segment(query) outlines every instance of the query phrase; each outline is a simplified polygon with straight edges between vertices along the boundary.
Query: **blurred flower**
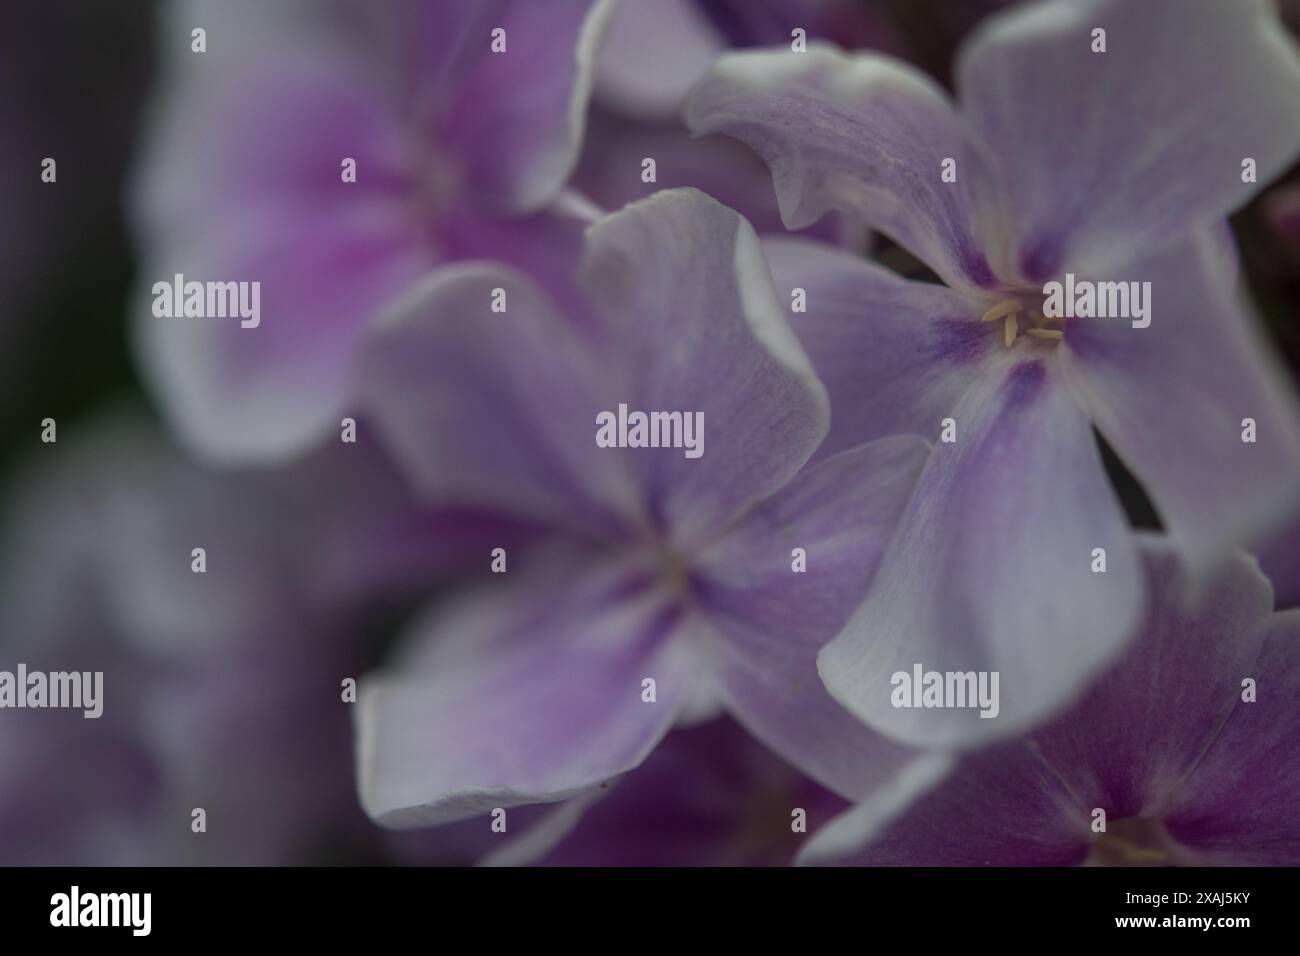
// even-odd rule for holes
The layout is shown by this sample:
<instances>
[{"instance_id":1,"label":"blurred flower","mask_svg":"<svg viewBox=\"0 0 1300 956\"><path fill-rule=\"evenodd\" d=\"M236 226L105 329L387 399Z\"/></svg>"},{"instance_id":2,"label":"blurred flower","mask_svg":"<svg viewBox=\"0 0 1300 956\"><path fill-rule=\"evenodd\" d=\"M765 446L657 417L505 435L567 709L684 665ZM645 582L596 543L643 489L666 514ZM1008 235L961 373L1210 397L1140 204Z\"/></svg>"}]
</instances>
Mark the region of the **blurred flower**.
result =
<instances>
[{"instance_id":1,"label":"blurred flower","mask_svg":"<svg viewBox=\"0 0 1300 956\"><path fill-rule=\"evenodd\" d=\"M554 534L545 550L497 557L505 574L432 610L393 669L363 684L358 725L358 774L363 805L376 820L399 828L444 823L500 808L572 798L638 766L673 725L725 708L776 752L838 794L860 798L913 757L876 737L828 698L816 675L814 654L862 596L926 451L920 439L895 438L848 451L791 481L826 433L826 395L785 323L751 227L733 212L694 190L671 190L632 205L588 230L581 273L592 308L579 314L555 310L526 278L493 265L466 266L435 275L386 319L364 355L359 387L364 409L426 500L489 507L549 524ZM702 415L708 433L701 457L688 459L681 448L601 448L595 439L601 414L622 406ZM807 572L797 574L796 548L806 553ZM494 297L508 303L502 313L489 310Z\"/></svg>"},{"instance_id":2,"label":"blurred flower","mask_svg":"<svg viewBox=\"0 0 1300 956\"><path fill-rule=\"evenodd\" d=\"M596 47L611 8L608 0L464 0L294 3L200 2L170 6L161 39L168 61L159 107L133 188L133 206L144 257L134 330L141 362L180 438L203 456L223 462L287 460L326 435L346 408L358 340L378 309L431 268L447 261L488 256L534 268L541 281L558 271L546 265L578 237L547 216L532 216L555 198L578 156ZM150 287L177 274L199 281L259 281L265 322L247 330L232 322L159 319L152 314ZM206 52L192 52L191 30L206 29ZM490 52L496 29L504 30L504 53ZM347 162L355 162L355 181L348 181Z\"/></svg>"},{"instance_id":3,"label":"blurred flower","mask_svg":"<svg viewBox=\"0 0 1300 956\"><path fill-rule=\"evenodd\" d=\"M4 710L0 731L0 861L11 864L279 864L329 858L338 846L363 845L373 839L352 787L350 717L341 682L357 678L370 658L362 609L380 596L404 594L418 578L424 594L438 571L473 545L478 528L472 518L442 521L413 507L375 447L339 445L322 450L286 472L248 471L213 474L183 461L137 416L118 413L81 435L61 434L21 476L7 505L0 559L0 671L103 671L103 716L86 720L80 710ZM193 809L205 810L207 833L191 832ZM204 572L193 571L195 547L203 548ZM491 521L494 541L510 534L499 521Z\"/></svg>"},{"instance_id":4,"label":"blurred flower","mask_svg":"<svg viewBox=\"0 0 1300 956\"><path fill-rule=\"evenodd\" d=\"M15 674L20 663L35 671L103 671L102 714L87 720L80 709L6 709L0 712L0 865L92 865L138 861L161 790L161 770L140 742L141 730L129 688L139 688L148 664L121 639L117 626L104 617L103 552L107 544L97 532L103 511L91 462L100 463L101 449L73 452L52 468L45 462L13 477L7 490L0 546L0 670ZM188 824L178 819L177 832Z\"/></svg>"},{"instance_id":5,"label":"blurred flower","mask_svg":"<svg viewBox=\"0 0 1300 956\"><path fill-rule=\"evenodd\" d=\"M846 45L893 49L898 43L876 0L619 0L605 41L599 53L595 78L595 99L601 106L621 115L647 121L677 120L688 91L707 71L717 57L729 48L791 46L796 28L803 31L804 39L824 39Z\"/></svg>"},{"instance_id":6,"label":"blurred flower","mask_svg":"<svg viewBox=\"0 0 1300 956\"><path fill-rule=\"evenodd\" d=\"M896 431L933 434L951 420L954 441L937 444L867 603L820 657L821 672L832 693L873 727L909 743L963 745L1022 730L1052 713L1123 647L1141 612L1141 578L1122 509L1107 480L1093 434L1094 425L1147 489L1171 537L1202 562L1285 521L1300 497L1300 434L1292 401L1234 297L1235 264L1220 220L1261 188L1245 175L1244 156L1264 184L1300 153L1300 63L1264 3L1098 1L1034 3L991 18L964 47L957 63L960 113L927 77L883 57L816 48L805 54L741 53L726 55L692 95L687 122L698 132L726 132L751 145L770 165L787 226L801 229L830 209L852 212L921 259L946 285L910 282L878 267L802 240L775 241L767 246L779 289L805 288L809 310L793 322L831 396L836 422L821 455ZM971 719L970 711L893 708L887 682L898 661L921 661L942 671L998 671L1007 690L999 721ZM1089 281L1150 282L1151 327L1132 330L1126 321L1044 319L1044 282L1068 273ZM1110 35L1106 52L1093 52L1102 23ZM1242 441L1247 418L1257 441Z\"/></svg>"},{"instance_id":7,"label":"blurred flower","mask_svg":"<svg viewBox=\"0 0 1300 956\"><path fill-rule=\"evenodd\" d=\"M1024 738L952 760L952 765L909 810L863 805L846 813L809 840L805 862L901 865L1275 865L1300 865L1300 829L1295 812L1300 803L1300 709L1300 611L1271 613L1272 593L1254 563L1240 555L1227 560L1202 586L1168 540L1146 534L1138 539L1150 602L1136 641L1068 712Z\"/></svg>"}]
</instances>

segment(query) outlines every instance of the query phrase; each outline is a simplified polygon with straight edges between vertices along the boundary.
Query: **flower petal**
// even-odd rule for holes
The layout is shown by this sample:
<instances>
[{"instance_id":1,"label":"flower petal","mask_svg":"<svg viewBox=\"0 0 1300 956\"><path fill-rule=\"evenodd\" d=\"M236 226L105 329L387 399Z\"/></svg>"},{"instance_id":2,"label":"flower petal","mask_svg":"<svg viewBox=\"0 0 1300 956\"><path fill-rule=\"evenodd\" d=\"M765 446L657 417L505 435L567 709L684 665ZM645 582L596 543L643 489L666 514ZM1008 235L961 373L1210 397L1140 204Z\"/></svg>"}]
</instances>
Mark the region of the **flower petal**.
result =
<instances>
[{"instance_id":1,"label":"flower petal","mask_svg":"<svg viewBox=\"0 0 1300 956\"><path fill-rule=\"evenodd\" d=\"M387 831L383 834L383 845L401 866L514 866L531 865L546 854L580 822L587 809L618 789L616 783L587 791L573 799L555 803L521 806L510 810L506 832L493 832L491 818L469 817L450 824L413 830Z\"/></svg>"},{"instance_id":2,"label":"flower petal","mask_svg":"<svg viewBox=\"0 0 1300 956\"><path fill-rule=\"evenodd\" d=\"M605 449L635 471L652 524L669 531L678 546L689 547L693 539L715 535L749 503L776 491L798 471L825 436L829 417L826 394L788 324L754 231L741 216L695 189L673 189L632 204L589 228L582 275L602 322L606 361L620 390L617 400L633 411L679 410L703 417L701 456L689 459L684 450L659 448Z\"/></svg>"},{"instance_id":3,"label":"flower petal","mask_svg":"<svg viewBox=\"0 0 1300 956\"><path fill-rule=\"evenodd\" d=\"M767 237L762 242L782 301L791 301L796 288L805 291L806 312L793 314L791 323L830 395L833 410L831 430L816 455L817 460L842 450L889 435L908 433L939 436L942 419L954 408L988 353L1002 348L1001 339L976 319L975 308L965 296L937 284L909 281L865 259L827 245L800 238Z\"/></svg>"},{"instance_id":4,"label":"flower petal","mask_svg":"<svg viewBox=\"0 0 1300 956\"><path fill-rule=\"evenodd\" d=\"M1070 269L1104 274L1240 207L1261 187L1243 182L1243 159L1256 161L1258 183L1265 183L1289 166L1300 147L1300 65L1269 4L1256 0L1225 4L1219 0L1095 0L1083 3L1057 1L1019 6L987 22L958 57L957 80L964 117L996 158L992 162L1009 203L1007 266L1034 283ZM1106 52L1093 52L1095 28L1105 30Z\"/></svg>"},{"instance_id":5,"label":"flower petal","mask_svg":"<svg viewBox=\"0 0 1300 956\"><path fill-rule=\"evenodd\" d=\"M801 474L782 490L752 511L730 534L697 560L695 590L700 611L713 630L707 643L714 672L729 709L759 739L816 780L849 799L864 798L916 754L888 741L866 727L828 695L817 674L816 653L843 625L864 596L928 454L924 440L899 436L844 452ZM803 549L806 570L795 572L795 549Z\"/></svg>"},{"instance_id":6,"label":"flower petal","mask_svg":"<svg viewBox=\"0 0 1300 956\"><path fill-rule=\"evenodd\" d=\"M596 414L610 405L610 389L595 346L571 316L559 314L528 279L503 267L491 264L463 264L442 268L417 287L379 324L363 353L357 387L359 401L423 496L440 504L476 505L594 532L624 527L618 515L631 511L634 491L623 461L596 446ZM504 311L493 311L493 301L500 302Z\"/></svg>"},{"instance_id":7,"label":"flower petal","mask_svg":"<svg viewBox=\"0 0 1300 956\"><path fill-rule=\"evenodd\" d=\"M1051 359L1026 357L1023 344L992 360L955 409L956 442L936 445L868 597L841 634L820 653L819 669L831 693L875 729L903 742L921 745L968 745L1017 732L1061 706L1124 645L1137 621L1141 595L1134 548L1117 501L1107 481L1089 423L1060 382ZM893 675L901 672L910 678L917 664L926 672L998 672L1001 704L995 719L980 719L984 708L892 706ZM1098 547L1105 550L1106 573L1092 572Z\"/></svg>"},{"instance_id":8,"label":"flower petal","mask_svg":"<svg viewBox=\"0 0 1300 956\"><path fill-rule=\"evenodd\" d=\"M831 209L850 211L915 254L951 285L987 287L995 281L976 238L975 192L985 175L979 154L968 148L962 125L943 92L928 78L904 64L873 54L847 55L827 45L812 44L805 53L765 50L724 55L691 94L685 115L693 133L725 133L746 142L771 168L785 224L792 229L806 228ZM958 182L946 183L940 179L945 158L957 160Z\"/></svg>"},{"instance_id":9,"label":"flower petal","mask_svg":"<svg viewBox=\"0 0 1300 956\"><path fill-rule=\"evenodd\" d=\"M679 637L683 625L679 609L652 594L630 592L628 569L585 564L563 553L540 564L543 570L507 585L489 586L425 620L415 631L419 642L396 670L364 679L359 697L357 766L362 807L378 822L398 828L433 825L523 804L558 801L577 795L637 766L672 725L694 689L690 650ZM643 701L643 679L656 680L656 702Z\"/></svg>"},{"instance_id":10,"label":"flower petal","mask_svg":"<svg viewBox=\"0 0 1300 956\"><path fill-rule=\"evenodd\" d=\"M613 0L554 0L543 5L527 0L512 0L492 27L504 30L505 51L491 52L492 34L484 30L479 54L453 82L447 112L440 123L441 139L454 147L467 191L481 204L514 213L535 212L554 197L570 174L580 153L597 56L614 8Z\"/></svg>"},{"instance_id":11,"label":"flower petal","mask_svg":"<svg viewBox=\"0 0 1300 956\"><path fill-rule=\"evenodd\" d=\"M1151 281L1148 328L1133 328L1128 320L1067 319L1064 359L1067 382L1109 443L1146 487L1169 533L1199 561L1223 552L1227 546L1252 540L1284 523L1300 502L1300 418L1296 403L1224 275L1219 246L1213 236L1205 234L1120 273L1115 278ZM1247 418L1254 422L1255 442L1243 442Z\"/></svg>"},{"instance_id":12,"label":"flower petal","mask_svg":"<svg viewBox=\"0 0 1300 956\"><path fill-rule=\"evenodd\" d=\"M177 435L199 455L228 464L282 461L304 450L337 424L346 402L346 388L357 340L374 311L433 264L435 257L410 210L399 135L373 90L332 59L316 60L294 53L208 86L185 82L157 126L131 197L146 259L133 309L135 347ZM257 325L244 328L245 318L158 317L154 309L173 302L168 290L178 273L188 282L259 282ZM354 157L364 173L356 183L341 183L338 157ZM215 141L206 131L213 122L222 128Z\"/></svg>"},{"instance_id":13,"label":"flower petal","mask_svg":"<svg viewBox=\"0 0 1300 956\"><path fill-rule=\"evenodd\" d=\"M1089 833L1086 814L1043 760L1020 740L959 758L932 757L917 766L909 780L900 780L895 789L850 809L813 837L800 855L800 863L873 866L1043 866L1076 864L1085 857Z\"/></svg>"},{"instance_id":14,"label":"flower petal","mask_svg":"<svg viewBox=\"0 0 1300 956\"><path fill-rule=\"evenodd\" d=\"M1170 801L1182 802L1189 773L1224 724L1258 653L1259 637L1254 634L1270 614L1272 592L1254 562L1239 554L1219 566L1199 585L1175 543L1164 536L1138 535L1148 604L1135 641L1128 650L1099 676L1069 712L1032 735L1037 749L1076 793L1087 794L1090 805L1103 807L1111 821L1124 817L1161 817Z\"/></svg>"},{"instance_id":15,"label":"flower petal","mask_svg":"<svg viewBox=\"0 0 1300 956\"><path fill-rule=\"evenodd\" d=\"M1096 679L1069 710L1024 738L964 756L908 809L869 803L856 808L816 837L803 856L812 861L928 865L1058 865L1083 862L1096 838L1091 829L1096 808L1104 810L1108 827L1122 820L1164 821L1180 843L1161 846L1176 862L1198 862L1186 849L1207 854L1200 862L1294 862L1295 775L1285 753L1294 748L1300 616L1276 614L1264 655L1258 655L1269 618L1269 586L1249 559L1239 555L1219 567L1207 583L1198 584L1188 565L1167 537L1142 534L1138 538L1149 601L1136 641ZM1239 702L1244 676L1258 677L1259 703Z\"/></svg>"},{"instance_id":16,"label":"flower petal","mask_svg":"<svg viewBox=\"0 0 1300 956\"><path fill-rule=\"evenodd\" d=\"M1243 865L1300 865L1300 831L1295 822L1300 800L1300 707L1300 609L1274 615L1254 639L1264 641L1258 657L1249 667L1225 670L1222 675L1234 702L1232 712L1214 744L1175 795L1176 805L1167 820L1171 834L1196 855L1192 862ZM1252 702L1242 701L1242 681L1248 677L1255 679L1257 698Z\"/></svg>"},{"instance_id":17,"label":"flower petal","mask_svg":"<svg viewBox=\"0 0 1300 956\"><path fill-rule=\"evenodd\" d=\"M520 223L508 234L484 212L532 210L552 198L576 161L582 136L593 52L608 0L564 0L542 12L531 2L448 0L434 4L344 2L319 4L204 4L167 18L167 48L187 51L171 58L172 72L131 191L133 212L144 250L141 288L134 306L136 350L172 424L192 451L223 464L278 462L294 457L324 437L346 410L359 338L376 313L428 270L449 258L487 256L552 272L550 230L535 222ZM151 287L178 274L193 282L260 282L260 325L242 329L238 319L156 318ZM210 51L198 57L187 52L192 23L208 24ZM513 54L491 55L490 27L508 28ZM343 160L355 161L355 181L342 180ZM569 42L556 42L553 29L570 30Z\"/></svg>"},{"instance_id":18,"label":"flower petal","mask_svg":"<svg viewBox=\"0 0 1300 956\"><path fill-rule=\"evenodd\" d=\"M675 120L687 93L725 47L725 39L711 24L695 0L620 0L597 62L596 96L600 103L620 112L651 121Z\"/></svg>"},{"instance_id":19,"label":"flower petal","mask_svg":"<svg viewBox=\"0 0 1300 956\"><path fill-rule=\"evenodd\" d=\"M684 127L650 125L618 117L603 111L593 111L583 158L573 178L573 186L605 209L617 209L662 189L693 186L744 216L759 234L784 231L766 165L740 141L724 136L693 137ZM627 169L638 170L645 156L655 158L656 182L644 184L639 176L627 176ZM829 217L812 231L830 241L837 237L834 218Z\"/></svg>"}]
</instances>

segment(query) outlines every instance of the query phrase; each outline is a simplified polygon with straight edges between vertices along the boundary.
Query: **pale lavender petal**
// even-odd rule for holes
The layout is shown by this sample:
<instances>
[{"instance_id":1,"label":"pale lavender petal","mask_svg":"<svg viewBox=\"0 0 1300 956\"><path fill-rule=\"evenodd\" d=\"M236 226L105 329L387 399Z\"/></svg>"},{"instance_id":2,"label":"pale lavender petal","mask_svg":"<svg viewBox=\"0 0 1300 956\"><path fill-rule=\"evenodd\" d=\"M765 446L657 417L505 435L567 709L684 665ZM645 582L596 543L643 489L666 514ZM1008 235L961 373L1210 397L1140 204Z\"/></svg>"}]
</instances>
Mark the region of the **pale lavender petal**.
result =
<instances>
[{"instance_id":1,"label":"pale lavender petal","mask_svg":"<svg viewBox=\"0 0 1300 956\"><path fill-rule=\"evenodd\" d=\"M663 189L687 186L695 187L745 216L759 234L784 231L771 185L771 178L766 165L743 144L726 136L692 137L685 128L637 123L600 110L593 110L582 160L573 177L573 186L605 209L613 210ZM812 230L829 241L836 238L835 220L829 217ZM652 184L641 181L643 159L654 158L656 180Z\"/></svg>"},{"instance_id":2,"label":"pale lavender petal","mask_svg":"<svg viewBox=\"0 0 1300 956\"><path fill-rule=\"evenodd\" d=\"M612 386L597 347L583 331L578 317L557 312L529 280L499 265L466 264L445 267L415 289L380 323L363 355L356 389L367 418L377 426L423 497L437 504L487 507L581 529L606 532L624 528L635 505L635 487L619 455L596 446L597 413L614 407ZM505 311L493 311L493 300L503 302Z\"/></svg>"},{"instance_id":3,"label":"pale lavender petal","mask_svg":"<svg viewBox=\"0 0 1300 956\"><path fill-rule=\"evenodd\" d=\"M804 472L774 496L755 508L729 535L696 560L693 578L699 609L712 630L707 653L729 710L754 734L790 762L845 798L862 799L917 754L884 739L861 723L828 695L817 673L817 653L843 626L864 596L929 452L924 441L911 436L886 439L840 454ZM803 571L795 571L795 549L803 549Z\"/></svg>"},{"instance_id":4,"label":"pale lavender petal","mask_svg":"<svg viewBox=\"0 0 1300 956\"><path fill-rule=\"evenodd\" d=\"M1150 282L1149 327L1135 328L1125 319L1067 319L1064 360L1066 380L1109 443L1146 488L1169 533L1200 561L1273 531L1295 513L1300 497L1300 408L1264 346L1248 308L1238 301L1227 278L1215 237L1207 233L1115 274L1116 279ZM1243 441L1248 419L1254 421L1254 442Z\"/></svg>"},{"instance_id":5,"label":"pale lavender petal","mask_svg":"<svg viewBox=\"0 0 1300 956\"><path fill-rule=\"evenodd\" d=\"M1018 732L1062 706L1126 644L1137 621L1142 596L1136 556L1123 513L1106 479L1089 423L1059 380L1051 355L1034 358L1015 348L991 360L953 412L956 442L937 443L868 597L841 634L820 653L819 669L831 693L872 727L903 742L921 745L970 745ZM979 707L893 707L891 678L898 672L911 676L917 664L925 671L998 673L1000 701L996 716L984 718ZM1098 548L1105 550L1105 573L1092 571Z\"/></svg>"},{"instance_id":6,"label":"pale lavender petal","mask_svg":"<svg viewBox=\"0 0 1300 956\"><path fill-rule=\"evenodd\" d=\"M887 15L855 0L620 0L598 64L596 94L599 103L618 112L648 120L675 119L689 91L725 49L790 45L795 28L803 29L806 37L831 39L843 45L879 48L895 42Z\"/></svg>"},{"instance_id":7,"label":"pale lavender petal","mask_svg":"<svg viewBox=\"0 0 1300 956\"><path fill-rule=\"evenodd\" d=\"M614 9L613 0L556 0L543 4L525 0L512 0L491 28L505 30L505 52L491 53L491 30L483 31L478 55L451 84L448 108L439 123L440 137L455 151L464 187L479 204L516 213L535 211L554 198L579 157L599 47Z\"/></svg>"},{"instance_id":8,"label":"pale lavender petal","mask_svg":"<svg viewBox=\"0 0 1300 956\"><path fill-rule=\"evenodd\" d=\"M357 769L362 806L379 823L400 828L438 824L519 805L562 800L576 795L638 766L672 724L695 689L691 649L683 639L684 620L680 608L652 593L633 589L637 579L599 554L579 561L572 555L551 556L533 573L489 585L430 616L414 630L415 645L395 669L363 680L359 699ZM643 680L655 680L656 701L643 700Z\"/></svg>"},{"instance_id":9,"label":"pale lavender petal","mask_svg":"<svg viewBox=\"0 0 1300 956\"><path fill-rule=\"evenodd\" d=\"M604 219L590 229L581 273L602 321L607 365L617 377L619 401L631 411L683 411L704 423L697 457L687 457L685 448L603 449L633 470L645 497L650 523L669 532L679 548L716 533L746 505L777 490L797 472L825 436L829 415L825 391L790 329L753 229L741 216L695 189L665 190Z\"/></svg>"},{"instance_id":10,"label":"pale lavender petal","mask_svg":"<svg viewBox=\"0 0 1300 956\"><path fill-rule=\"evenodd\" d=\"M771 167L785 224L792 229L807 227L831 209L849 211L915 254L953 287L989 287L995 280L981 249L974 197L986 182L980 155L968 145L961 122L943 92L929 78L902 64L868 52L850 56L827 46L810 45L807 52L761 51L725 55L693 92L687 106L687 123L695 133L725 133L748 143ZM958 175L955 184L941 181L943 160L956 160Z\"/></svg>"},{"instance_id":11,"label":"pale lavender petal","mask_svg":"<svg viewBox=\"0 0 1300 956\"><path fill-rule=\"evenodd\" d=\"M1005 260L994 263L999 272L1041 282L1066 270L1106 273L1242 206L1261 186L1243 182L1243 159L1256 161L1258 184L1266 183L1292 163L1300 146L1300 62L1268 3L1259 0L1225 3L1220 0L1054 1L1018 7L989 21L961 53L956 73L964 115L988 149L1008 202ZM1106 30L1106 52L1093 53L1093 29Z\"/></svg>"},{"instance_id":12,"label":"pale lavender petal","mask_svg":"<svg viewBox=\"0 0 1300 956\"><path fill-rule=\"evenodd\" d=\"M976 320L978 310L968 298L943 286L907 280L863 258L826 245L799 238L768 237L762 241L780 297L790 303L797 288L804 290L806 312L791 314L791 324L830 394L833 412L831 430L816 459L886 435L909 433L938 437L943 422L980 369L983 357L1002 347L1000 337Z\"/></svg>"},{"instance_id":13,"label":"pale lavender petal","mask_svg":"<svg viewBox=\"0 0 1300 956\"><path fill-rule=\"evenodd\" d=\"M615 782L606 787L593 788L574 798L556 803L519 806L509 812L506 831L493 831L491 816L469 817L452 823L419 830L383 831L383 846L403 865L461 866L480 865L525 865L533 863L546 854L580 822L587 808L616 791Z\"/></svg>"},{"instance_id":14,"label":"pale lavender petal","mask_svg":"<svg viewBox=\"0 0 1300 956\"><path fill-rule=\"evenodd\" d=\"M285 461L322 439L346 411L360 335L381 309L432 267L450 258L488 256L554 273L550 230L528 223L509 236L484 213L534 210L555 195L576 160L582 133L592 54L607 0L564 0L567 46L538 21L556 11L527 3L345 3L202 5L167 17L168 91L152 121L130 202L144 250L134 327L137 353L178 436L196 453L224 464ZM243 329L235 319L156 318L153 283L170 282L177 273L194 282L260 282L260 324ZM513 53L490 54L491 25L509 30ZM208 53L189 54L189 31L195 23L208 28ZM342 178L345 158L356 161L355 182Z\"/></svg>"},{"instance_id":15,"label":"pale lavender petal","mask_svg":"<svg viewBox=\"0 0 1300 956\"><path fill-rule=\"evenodd\" d=\"M520 219L509 219L486 216L476 209L464 205L440 211L438 223L439 248L447 260L489 260L509 265L528 275L557 306L577 315L584 311L584 300L577 283L576 265L581 254L585 223L546 212Z\"/></svg>"},{"instance_id":16,"label":"pale lavender petal","mask_svg":"<svg viewBox=\"0 0 1300 956\"><path fill-rule=\"evenodd\" d=\"M1080 863L1087 853L1089 816L1052 770L1025 742L1016 740L958 759L947 769L933 758L916 773L919 778L910 790L855 806L814 836L800 856L800 863L831 865L896 866L1056 866Z\"/></svg>"},{"instance_id":17,"label":"pale lavender petal","mask_svg":"<svg viewBox=\"0 0 1300 956\"><path fill-rule=\"evenodd\" d=\"M339 58L311 55L299 50L244 65L227 75L183 79L155 125L133 187L133 208L146 251L133 311L137 353L179 437L199 454L230 462L282 460L302 450L339 423L358 337L377 309L437 261L413 201L412 150L379 90ZM241 318L157 317L154 283L171 284L179 273L189 282L260 282L258 325L245 328ZM341 181L342 158L355 158L359 172L355 184ZM216 122L222 134L214 139L208 130Z\"/></svg>"},{"instance_id":18,"label":"pale lavender petal","mask_svg":"<svg viewBox=\"0 0 1300 956\"><path fill-rule=\"evenodd\" d=\"M1212 746L1174 796L1175 804L1166 821L1172 835L1195 854L1192 863L1300 866L1300 824L1296 820L1300 802L1300 670L1300 609L1278 614L1242 644L1264 643L1256 660L1248 666L1224 671L1225 685L1231 684L1233 711ZM1247 676L1256 682L1256 699L1249 703L1242 700L1242 682Z\"/></svg>"},{"instance_id":19,"label":"pale lavender petal","mask_svg":"<svg viewBox=\"0 0 1300 956\"><path fill-rule=\"evenodd\" d=\"M1227 719L1240 693L1242 677L1249 676L1261 642L1256 632L1270 614L1272 591L1254 563L1244 556L1233 556L1199 584L1173 542L1162 536L1140 535L1141 575L1147 590L1146 609L1134 644L1097 679L1066 715L1032 734L1037 748L1076 793L1087 794L1091 806L1103 807L1111 821L1126 817L1161 817L1171 801L1182 802L1189 774Z\"/></svg>"},{"instance_id":20,"label":"pale lavender petal","mask_svg":"<svg viewBox=\"0 0 1300 956\"><path fill-rule=\"evenodd\" d=\"M813 861L876 864L1059 865L1084 862L1090 851L1113 851L1126 862L1243 863L1295 862L1296 852L1294 748L1300 621L1294 612L1270 617L1270 588L1252 562L1240 554L1216 568L1207 581L1199 581L1169 538L1144 534L1138 537L1148 602L1138 638L1090 686L1069 710L1025 738L963 757L909 808L883 808L868 801L818 835L803 856ZM1145 823L1152 845L1126 843L1136 822ZM1240 701L1245 677L1257 680L1257 702ZM1104 810L1109 840L1092 832L1097 810Z\"/></svg>"},{"instance_id":21,"label":"pale lavender petal","mask_svg":"<svg viewBox=\"0 0 1300 956\"><path fill-rule=\"evenodd\" d=\"M726 46L725 40L702 13L696 0L619 0L599 57L596 75L596 97L601 104L621 113L650 120L675 119L688 92Z\"/></svg>"}]
</instances>

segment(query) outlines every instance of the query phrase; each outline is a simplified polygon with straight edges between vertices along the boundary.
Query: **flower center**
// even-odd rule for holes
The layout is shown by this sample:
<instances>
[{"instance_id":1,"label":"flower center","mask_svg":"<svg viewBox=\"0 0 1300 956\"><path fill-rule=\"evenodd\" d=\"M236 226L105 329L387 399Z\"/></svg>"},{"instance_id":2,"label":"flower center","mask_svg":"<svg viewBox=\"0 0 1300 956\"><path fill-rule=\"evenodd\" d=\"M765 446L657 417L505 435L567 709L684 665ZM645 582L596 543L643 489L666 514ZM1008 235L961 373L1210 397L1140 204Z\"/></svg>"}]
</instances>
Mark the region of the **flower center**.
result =
<instances>
[{"instance_id":1,"label":"flower center","mask_svg":"<svg viewBox=\"0 0 1300 956\"><path fill-rule=\"evenodd\" d=\"M1004 345L1009 349L1022 333L1026 336L1041 340L1054 347L1064 338L1063 320L1047 318L1037 309L1029 308L1018 298L1007 298L997 303L987 310L981 318L983 322L1002 322Z\"/></svg>"},{"instance_id":2,"label":"flower center","mask_svg":"<svg viewBox=\"0 0 1300 956\"><path fill-rule=\"evenodd\" d=\"M1156 818L1132 817L1117 820L1109 824L1106 831L1093 841L1090 851L1084 865L1109 866L1154 866L1169 865L1174 844L1162 822Z\"/></svg>"},{"instance_id":3,"label":"flower center","mask_svg":"<svg viewBox=\"0 0 1300 956\"><path fill-rule=\"evenodd\" d=\"M690 572L688 562L678 554L668 549L662 549L659 556L659 581L664 590L675 598L682 599L688 597L690 590Z\"/></svg>"},{"instance_id":4,"label":"flower center","mask_svg":"<svg viewBox=\"0 0 1300 956\"><path fill-rule=\"evenodd\" d=\"M430 149L414 173L415 199L418 213L426 223L435 222L453 205L461 187L459 172L451 161L438 150Z\"/></svg>"}]
</instances>

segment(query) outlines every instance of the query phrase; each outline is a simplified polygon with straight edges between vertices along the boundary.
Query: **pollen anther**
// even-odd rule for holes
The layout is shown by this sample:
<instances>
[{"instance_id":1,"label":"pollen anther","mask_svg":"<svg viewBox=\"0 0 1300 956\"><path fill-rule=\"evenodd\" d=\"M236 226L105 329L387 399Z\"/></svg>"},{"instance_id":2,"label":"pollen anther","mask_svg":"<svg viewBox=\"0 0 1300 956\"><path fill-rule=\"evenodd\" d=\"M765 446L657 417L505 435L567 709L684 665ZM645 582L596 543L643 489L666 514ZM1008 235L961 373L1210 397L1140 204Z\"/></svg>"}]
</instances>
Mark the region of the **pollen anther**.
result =
<instances>
[{"instance_id":1,"label":"pollen anther","mask_svg":"<svg viewBox=\"0 0 1300 956\"><path fill-rule=\"evenodd\" d=\"M1029 327L1024 330L1025 334L1038 339L1058 342L1063 339L1064 334L1062 330L1043 327L1047 320L1038 311L1027 311L1020 300L1013 298L1008 298L997 303L988 309L981 318L982 323L1003 320L1003 336L1005 347L1010 348L1015 342L1020 332L1020 319L1023 313Z\"/></svg>"},{"instance_id":2,"label":"pollen anther","mask_svg":"<svg viewBox=\"0 0 1300 956\"><path fill-rule=\"evenodd\" d=\"M992 306L982 317L981 321L986 322L996 321L1005 317L1010 316L1021 310L1021 303L1015 299L1006 299Z\"/></svg>"}]
</instances>

